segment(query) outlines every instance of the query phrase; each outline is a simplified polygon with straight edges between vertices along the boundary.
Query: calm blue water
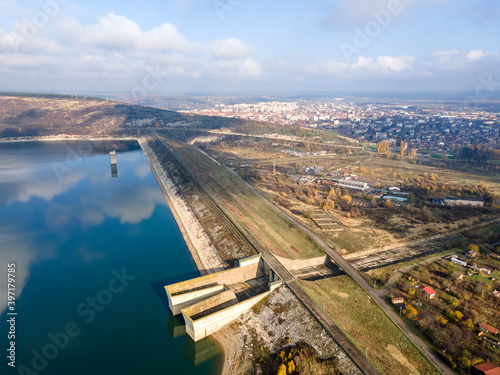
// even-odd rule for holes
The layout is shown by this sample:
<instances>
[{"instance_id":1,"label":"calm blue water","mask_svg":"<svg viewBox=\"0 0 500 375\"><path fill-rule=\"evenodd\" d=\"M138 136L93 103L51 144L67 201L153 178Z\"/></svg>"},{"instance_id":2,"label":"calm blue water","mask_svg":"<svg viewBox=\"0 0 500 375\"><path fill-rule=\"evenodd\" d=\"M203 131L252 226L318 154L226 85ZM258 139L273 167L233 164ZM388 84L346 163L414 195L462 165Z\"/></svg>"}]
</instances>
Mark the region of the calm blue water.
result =
<instances>
[{"instance_id":1,"label":"calm blue water","mask_svg":"<svg viewBox=\"0 0 500 375\"><path fill-rule=\"evenodd\" d=\"M177 321L170 316L163 286L199 274L178 228L144 156L137 143L71 142L31 142L23 143L0 144L0 324L0 374L51 374L60 375L119 374L215 374L219 366L220 356L208 360L218 348L209 341L194 344L184 335L177 337L182 330ZM8 367L9 330L7 302L7 267L8 263L16 263L15 340L16 368ZM112 177L109 152L117 148L117 177Z\"/></svg>"}]
</instances>

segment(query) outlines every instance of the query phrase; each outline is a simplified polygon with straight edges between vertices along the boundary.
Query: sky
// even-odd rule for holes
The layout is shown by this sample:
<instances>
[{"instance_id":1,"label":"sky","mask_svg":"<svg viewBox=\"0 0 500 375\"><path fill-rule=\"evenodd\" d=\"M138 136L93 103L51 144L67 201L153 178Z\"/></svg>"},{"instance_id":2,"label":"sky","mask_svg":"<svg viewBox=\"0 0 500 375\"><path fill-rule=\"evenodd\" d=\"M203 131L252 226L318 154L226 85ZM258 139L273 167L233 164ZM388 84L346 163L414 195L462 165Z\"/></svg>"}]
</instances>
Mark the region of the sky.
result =
<instances>
[{"instance_id":1,"label":"sky","mask_svg":"<svg viewBox=\"0 0 500 375\"><path fill-rule=\"evenodd\" d=\"M0 91L127 93L134 96L157 94L205 93L209 94L250 92L260 94L302 92L387 92L474 91L481 87L491 91L500 89L500 0L333 0L327 1L265 0L130 0L40 0L34 1L0 0Z\"/></svg>"}]
</instances>

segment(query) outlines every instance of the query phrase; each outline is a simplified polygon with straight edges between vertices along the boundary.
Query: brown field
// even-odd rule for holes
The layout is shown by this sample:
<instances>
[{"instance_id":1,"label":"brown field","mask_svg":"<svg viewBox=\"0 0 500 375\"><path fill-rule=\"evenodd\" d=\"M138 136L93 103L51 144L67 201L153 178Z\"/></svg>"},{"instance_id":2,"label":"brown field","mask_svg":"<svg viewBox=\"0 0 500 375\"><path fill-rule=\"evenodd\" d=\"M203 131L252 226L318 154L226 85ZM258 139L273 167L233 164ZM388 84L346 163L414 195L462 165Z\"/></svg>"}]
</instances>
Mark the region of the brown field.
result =
<instances>
[{"instance_id":1,"label":"brown field","mask_svg":"<svg viewBox=\"0 0 500 375\"><path fill-rule=\"evenodd\" d=\"M301 281L305 289L319 306L323 306L323 308L344 333L354 342L363 353L367 352L369 358L383 374L438 374L438 372L391 321L367 294L347 275L314 281Z\"/></svg>"},{"instance_id":2,"label":"brown field","mask_svg":"<svg viewBox=\"0 0 500 375\"><path fill-rule=\"evenodd\" d=\"M169 139L169 143L179 155L188 165L219 198L226 206L252 234L258 238L261 243L277 255L293 259L317 257L324 254L321 248L299 230L292 225L283 217L265 205L261 198L254 193L232 173L224 167L220 166L199 151L195 147Z\"/></svg>"}]
</instances>

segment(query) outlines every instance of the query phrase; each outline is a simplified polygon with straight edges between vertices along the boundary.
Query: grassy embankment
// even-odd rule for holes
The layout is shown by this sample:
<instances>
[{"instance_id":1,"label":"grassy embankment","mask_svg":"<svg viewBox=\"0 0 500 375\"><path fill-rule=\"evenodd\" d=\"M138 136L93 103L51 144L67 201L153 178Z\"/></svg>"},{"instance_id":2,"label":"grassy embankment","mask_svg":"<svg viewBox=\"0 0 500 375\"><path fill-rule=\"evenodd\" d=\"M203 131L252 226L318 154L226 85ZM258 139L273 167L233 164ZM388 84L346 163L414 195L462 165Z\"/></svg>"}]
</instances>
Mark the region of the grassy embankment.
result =
<instances>
[{"instance_id":1,"label":"grassy embankment","mask_svg":"<svg viewBox=\"0 0 500 375\"><path fill-rule=\"evenodd\" d=\"M186 163L220 199L224 204L255 237L265 246L277 255L293 259L313 258L324 255L323 250L307 236L291 224L282 216L267 206L261 198L224 167L217 164L194 147L169 139L169 143L176 152Z\"/></svg>"},{"instance_id":2,"label":"grassy embankment","mask_svg":"<svg viewBox=\"0 0 500 375\"><path fill-rule=\"evenodd\" d=\"M332 278L314 281L301 281L302 285L307 292L319 306L323 306L325 311L354 344L364 353L368 353L369 358L383 374L440 374L392 322L366 293L347 275L343 275Z\"/></svg>"}]
</instances>

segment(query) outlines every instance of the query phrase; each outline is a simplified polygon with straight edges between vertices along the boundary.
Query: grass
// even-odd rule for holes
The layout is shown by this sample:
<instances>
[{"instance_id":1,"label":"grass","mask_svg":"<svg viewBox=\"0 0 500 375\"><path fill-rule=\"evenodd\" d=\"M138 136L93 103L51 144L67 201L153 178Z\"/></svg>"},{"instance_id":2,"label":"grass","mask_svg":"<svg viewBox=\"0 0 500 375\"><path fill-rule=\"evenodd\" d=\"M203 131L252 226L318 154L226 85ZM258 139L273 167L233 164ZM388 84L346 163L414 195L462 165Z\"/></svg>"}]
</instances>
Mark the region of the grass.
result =
<instances>
[{"instance_id":1,"label":"grass","mask_svg":"<svg viewBox=\"0 0 500 375\"><path fill-rule=\"evenodd\" d=\"M458 250L457 248L436 252L409 260L370 270L365 272L361 272L361 274L373 288L375 280L377 280L377 287L382 287L389 281L390 277L394 275L398 270L415 264L424 261L442 256Z\"/></svg>"},{"instance_id":2,"label":"grass","mask_svg":"<svg viewBox=\"0 0 500 375\"><path fill-rule=\"evenodd\" d=\"M325 232L323 234L330 242L335 244L338 248L343 249L349 253L353 253L369 249L380 245L377 240L371 228L367 228L367 230L360 232L351 231L347 232L339 232L335 233Z\"/></svg>"},{"instance_id":3,"label":"grass","mask_svg":"<svg viewBox=\"0 0 500 375\"><path fill-rule=\"evenodd\" d=\"M238 217L239 221L265 246L277 255L295 259L318 257L324 255L323 250L310 238L297 228L287 221L284 217L267 206L260 196L247 187L240 179L224 167L217 164L194 147L168 139L169 143L192 170L222 201L231 212Z\"/></svg>"},{"instance_id":4,"label":"grass","mask_svg":"<svg viewBox=\"0 0 500 375\"><path fill-rule=\"evenodd\" d=\"M347 275L313 281L301 281L304 288L319 306L323 306L327 313L339 327L354 343L363 353L367 349L369 359L386 374L435 374L439 373L392 322L368 295Z\"/></svg>"},{"instance_id":5,"label":"grass","mask_svg":"<svg viewBox=\"0 0 500 375\"><path fill-rule=\"evenodd\" d=\"M499 280L500 280L500 271L497 271L493 272L489 275L485 275L473 274L475 275L469 277L469 279L473 282L479 281L484 282L491 285L494 289L498 289L500 288L500 284L498 282L496 283L491 280L491 278L495 278Z\"/></svg>"}]
</instances>

